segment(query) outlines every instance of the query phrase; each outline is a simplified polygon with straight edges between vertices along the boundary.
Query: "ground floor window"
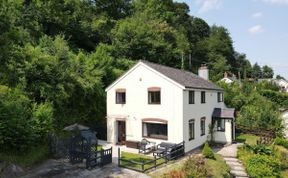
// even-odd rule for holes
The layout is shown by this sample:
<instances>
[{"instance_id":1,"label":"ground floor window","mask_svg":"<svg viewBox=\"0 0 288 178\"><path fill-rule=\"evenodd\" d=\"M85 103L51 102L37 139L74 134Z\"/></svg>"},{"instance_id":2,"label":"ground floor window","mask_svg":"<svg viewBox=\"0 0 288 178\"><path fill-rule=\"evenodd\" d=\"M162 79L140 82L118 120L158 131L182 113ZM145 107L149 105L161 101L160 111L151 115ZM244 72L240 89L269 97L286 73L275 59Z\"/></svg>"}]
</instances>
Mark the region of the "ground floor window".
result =
<instances>
[{"instance_id":1,"label":"ground floor window","mask_svg":"<svg viewBox=\"0 0 288 178\"><path fill-rule=\"evenodd\" d=\"M225 131L225 119L217 119L217 131Z\"/></svg>"},{"instance_id":2,"label":"ground floor window","mask_svg":"<svg viewBox=\"0 0 288 178\"><path fill-rule=\"evenodd\" d=\"M143 123L142 128L143 126L143 137L145 137L159 139L167 140L168 138L168 126L167 124L153 123Z\"/></svg>"},{"instance_id":3,"label":"ground floor window","mask_svg":"<svg viewBox=\"0 0 288 178\"><path fill-rule=\"evenodd\" d=\"M205 119L207 118L203 117L201 119L201 136L205 135Z\"/></svg>"},{"instance_id":4,"label":"ground floor window","mask_svg":"<svg viewBox=\"0 0 288 178\"><path fill-rule=\"evenodd\" d=\"M195 121L196 120L192 119L190 120L189 121L189 141L194 139L195 137Z\"/></svg>"}]
</instances>

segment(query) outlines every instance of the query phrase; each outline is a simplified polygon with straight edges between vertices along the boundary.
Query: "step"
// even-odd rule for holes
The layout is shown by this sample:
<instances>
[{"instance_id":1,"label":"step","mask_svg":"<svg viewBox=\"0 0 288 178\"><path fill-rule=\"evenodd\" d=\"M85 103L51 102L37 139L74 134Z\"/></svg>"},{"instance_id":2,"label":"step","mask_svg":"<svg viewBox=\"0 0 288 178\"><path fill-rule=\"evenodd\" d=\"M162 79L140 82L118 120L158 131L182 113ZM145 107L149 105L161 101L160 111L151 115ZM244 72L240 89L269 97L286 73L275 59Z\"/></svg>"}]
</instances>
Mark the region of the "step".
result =
<instances>
[{"instance_id":1,"label":"step","mask_svg":"<svg viewBox=\"0 0 288 178\"><path fill-rule=\"evenodd\" d=\"M242 164L238 162L228 161L226 161L226 164L230 166L230 167L235 166L242 166Z\"/></svg>"},{"instance_id":2,"label":"step","mask_svg":"<svg viewBox=\"0 0 288 178\"><path fill-rule=\"evenodd\" d=\"M230 166L231 168L231 170L241 171L245 171L246 170L242 167L244 166L232 166L234 165Z\"/></svg>"},{"instance_id":3,"label":"step","mask_svg":"<svg viewBox=\"0 0 288 178\"><path fill-rule=\"evenodd\" d=\"M243 177L247 177L248 176L246 172L244 171L231 170L231 174L237 177L238 176Z\"/></svg>"},{"instance_id":4,"label":"step","mask_svg":"<svg viewBox=\"0 0 288 178\"><path fill-rule=\"evenodd\" d=\"M236 158L225 157L224 160L227 161L240 161Z\"/></svg>"}]
</instances>

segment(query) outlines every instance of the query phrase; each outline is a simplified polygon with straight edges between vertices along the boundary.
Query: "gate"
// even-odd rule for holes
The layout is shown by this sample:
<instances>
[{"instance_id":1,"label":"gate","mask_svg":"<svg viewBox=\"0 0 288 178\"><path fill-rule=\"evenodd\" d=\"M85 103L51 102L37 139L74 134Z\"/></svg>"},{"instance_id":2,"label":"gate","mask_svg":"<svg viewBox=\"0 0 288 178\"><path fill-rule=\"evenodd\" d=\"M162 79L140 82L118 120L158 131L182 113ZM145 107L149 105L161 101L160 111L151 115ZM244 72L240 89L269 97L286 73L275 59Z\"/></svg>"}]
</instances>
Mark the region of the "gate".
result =
<instances>
[{"instance_id":1,"label":"gate","mask_svg":"<svg viewBox=\"0 0 288 178\"><path fill-rule=\"evenodd\" d=\"M92 168L98 166L102 166L112 163L112 147L108 149L103 149L99 151L94 152L89 156L91 157L87 158L86 163L86 168Z\"/></svg>"}]
</instances>

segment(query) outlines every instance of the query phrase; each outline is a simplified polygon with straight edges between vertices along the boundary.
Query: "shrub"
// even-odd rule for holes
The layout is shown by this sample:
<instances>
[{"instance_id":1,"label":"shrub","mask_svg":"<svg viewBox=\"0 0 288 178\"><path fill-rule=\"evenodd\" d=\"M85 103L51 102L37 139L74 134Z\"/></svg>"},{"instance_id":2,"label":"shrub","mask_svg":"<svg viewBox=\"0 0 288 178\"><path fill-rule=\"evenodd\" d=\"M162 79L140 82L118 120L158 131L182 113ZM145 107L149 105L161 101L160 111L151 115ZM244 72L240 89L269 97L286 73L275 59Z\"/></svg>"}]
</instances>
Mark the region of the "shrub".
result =
<instances>
[{"instance_id":1,"label":"shrub","mask_svg":"<svg viewBox=\"0 0 288 178\"><path fill-rule=\"evenodd\" d=\"M206 142L202 151L202 155L203 154L205 158L214 159L215 159L215 158L214 154L212 150L209 146L208 142Z\"/></svg>"},{"instance_id":2,"label":"shrub","mask_svg":"<svg viewBox=\"0 0 288 178\"><path fill-rule=\"evenodd\" d=\"M281 163L281 167L284 169L287 169L288 167L288 150L281 146L275 146L274 148L275 156Z\"/></svg>"},{"instance_id":3,"label":"shrub","mask_svg":"<svg viewBox=\"0 0 288 178\"><path fill-rule=\"evenodd\" d=\"M274 140L274 144L283 146L284 147L288 149L288 140L287 140L283 138L277 138Z\"/></svg>"},{"instance_id":4,"label":"shrub","mask_svg":"<svg viewBox=\"0 0 288 178\"><path fill-rule=\"evenodd\" d=\"M164 178L186 178L187 177L183 171L179 170L172 170L174 171L170 171L169 173L164 174Z\"/></svg>"},{"instance_id":5,"label":"shrub","mask_svg":"<svg viewBox=\"0 0 288 178\"><path fill-rule=\"evenodd\" d=\"M203 156L192 156L188 158L189 159L185 161L182 169L183 171L186 175L188 177L206 178L208 175L208 173L205 167L205 160Z\"/></svg>"},{"instance_id":6,"label":"shrub","mask_svg":"<svg viewBox=\"0 0 288 178\"><path fill-rule=\"evenodd\" d=\"M246 163L246 167L248 174L252 177L260 178L265 177L280 177L280 167L281 169L280 163L275 158L264 155L260 155L256 154L258 155L254 155L249 158Z\"/></svg>"},{"instance_id":7,"label":"shrub","mask_svg":"<svg viewBox=\"0 0 288 178\"><path fill-rule=\"evenodd\" d=\"M272 149L264 145L251 145L245 144L245 148L251 151L256 154L270 155L274 154L273 153Z\"/></svg>"}]
</instances>

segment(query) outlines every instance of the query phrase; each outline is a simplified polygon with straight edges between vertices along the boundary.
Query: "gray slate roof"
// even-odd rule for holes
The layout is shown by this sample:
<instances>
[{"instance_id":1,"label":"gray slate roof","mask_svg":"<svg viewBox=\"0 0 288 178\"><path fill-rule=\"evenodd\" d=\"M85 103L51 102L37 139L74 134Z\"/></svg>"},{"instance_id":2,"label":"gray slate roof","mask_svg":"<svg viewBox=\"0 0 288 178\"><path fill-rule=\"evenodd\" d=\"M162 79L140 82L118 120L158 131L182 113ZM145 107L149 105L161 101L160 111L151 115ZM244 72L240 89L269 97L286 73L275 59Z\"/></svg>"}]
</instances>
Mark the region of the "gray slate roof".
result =
<instances>
[{"instance_id":1,"label":"gray slate roof","mask_svg":"<svg viewBox=\"0 0 288 178\"><path fill-rule=\"evenodd\" d=\"M213 90L224 90L210 81L208 81L191 72L186 71L170 67L146 61L140 61L142 62L150 67L164 75L169 78L182 85L186 88L204 89Z\"/></svg>"}]
</instances>

